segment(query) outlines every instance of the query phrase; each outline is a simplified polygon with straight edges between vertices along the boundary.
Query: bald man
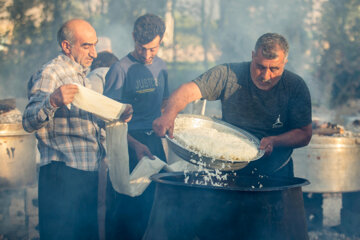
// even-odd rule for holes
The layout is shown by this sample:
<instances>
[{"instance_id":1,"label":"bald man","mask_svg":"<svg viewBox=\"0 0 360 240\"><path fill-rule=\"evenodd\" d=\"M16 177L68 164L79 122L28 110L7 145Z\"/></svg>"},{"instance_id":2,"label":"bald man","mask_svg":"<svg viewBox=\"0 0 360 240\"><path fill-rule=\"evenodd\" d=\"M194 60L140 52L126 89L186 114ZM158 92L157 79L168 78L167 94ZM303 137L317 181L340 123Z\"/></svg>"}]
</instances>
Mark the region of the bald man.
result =
<instances>
[{"instance_id":1,"label":"bald man","mask_svg":"<svg viewBox=\"0 0 360 240\"><path fill-rule=\"evenodd\" d=\"M23 114L23 126L26 131L35 133L38 143L38 148L40 152L39 193L39 227L41 239L88 239L98 239L97 210L97 190L99 162L105 157L104 142L105 137L104 130L100 126L100 120L90 113L82 110L72 105L69 109L67 105L72 102L78 89L74 82L90 88L89 81L86 77L88 69L97 55L95 47L98 40L95 29L86 21L79 19L73 19L63 24L57 33L57 39L62 51L57 57L46 64L36 73L32 76L28 84L28 92L29 102ZM121 117L128 120L127 110Z\"/></svg>"}]
</instances>

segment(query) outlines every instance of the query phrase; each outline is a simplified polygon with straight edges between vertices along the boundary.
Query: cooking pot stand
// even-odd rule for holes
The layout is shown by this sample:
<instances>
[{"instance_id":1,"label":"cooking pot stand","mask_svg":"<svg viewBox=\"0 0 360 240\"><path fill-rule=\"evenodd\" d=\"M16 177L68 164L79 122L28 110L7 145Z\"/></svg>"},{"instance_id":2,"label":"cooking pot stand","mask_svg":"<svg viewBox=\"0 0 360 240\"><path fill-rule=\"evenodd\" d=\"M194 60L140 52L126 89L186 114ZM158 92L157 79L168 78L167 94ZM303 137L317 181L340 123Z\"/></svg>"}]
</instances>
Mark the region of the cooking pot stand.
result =
<instances>
[{"instance_id":1,"label":"cooking pot stand","mask_svg":"<svg viewBox=\"0 0 360 240\"><path fill-rule=\"evenodd\" d=\"M109 175L114 189L119 193L134 197L141 195L151 182L150 176L159 172L166 164L155 156L155 160L145 157L142 158L130 174L127 137L127 132L128 128L126 123L116 122L117 123L108 124L106 128L107 138L106 136L106 141L109 163Z\"/></svg>"}]
</instances>

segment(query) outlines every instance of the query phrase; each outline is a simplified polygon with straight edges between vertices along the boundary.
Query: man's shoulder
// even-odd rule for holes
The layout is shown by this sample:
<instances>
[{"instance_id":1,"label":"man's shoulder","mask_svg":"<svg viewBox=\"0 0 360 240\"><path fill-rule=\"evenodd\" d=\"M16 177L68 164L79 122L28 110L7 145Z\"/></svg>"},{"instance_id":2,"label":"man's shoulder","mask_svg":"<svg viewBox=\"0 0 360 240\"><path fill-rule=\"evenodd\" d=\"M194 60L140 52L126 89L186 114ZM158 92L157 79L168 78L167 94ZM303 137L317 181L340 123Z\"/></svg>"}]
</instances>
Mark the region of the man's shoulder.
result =
<instances>
[{"instance_id":1,"label":"man's shoulder","mask_svg":"<svg viewBox=\"0 0 360 240\"><path fill-rule=\"evenodd\" d=\"M32 76L33 78L37 76L39 76L45 74L49 74L55 71L55 69L58 69L59 67L59 56L57 57L52 59L41 66Z\"/></svg>"},{"instance_id":2,"label":"man's shoulder","mask_svg":"<svg viewBox=\"0 0 360 240\"><path fill-rule=\"evenodd\" d=\"M287 70L285 70L283 74L284 78L283 79L283 85L285 88L286 89L292 93L299 92L308 92L309 90L309 89L305 81L302 77L295 73L291 71Z\"/></svg>"},{"instance_id":3,"label":"man's shoulder","mask_svg":"<svg viewBox=\"0 0 360 240\"><path fill-rule=\"evenodd\" d=\"M249 77L250 66L250 62L234 62L232 63L223 64L222 67L224 72L225 69L228 73L229 80L227 81L237 82L242 79L247 79L248 75Z\"/></svg>"},{"instance_id":4,"label":"man's shoulder","mask_svg":"<svg viewBox=\"0 0 360 240\"><path fill-rule=\"evenodd\" d=\"M250 68L250 62L234 62L232 63L228 63L228 67L232 70L237 72L242 71L248 71Z\"/></svg>"},{"instance_id":5,"label":"man's shoulder","mask_svg":"<svg viewBox=\"0 0 360 240\"><path fill-rule=\"evenodd\" d=\"M136 63L129 57L129 54L116 61L111 67L112 68L117 69L121 69L125 70L129 68L132 65Z\"/></svg>"},{"instance_id":6,"label":"man's shoulder","mask_svg":"<svg viewBox=\"0 0 360 240\"><path fill-rule=\"evenodd\" d=\"M97 68L89 72L87 76L88 78L92 78L92 77L100 75L101 76L106 75L107 71L108 73L109 67L100 67L98 68Z\"/></svg>"},{"instance_id":7,"label":"man's shoulder","mask_svg":"<svg viewBox=\"0 0 360 240\"><path fill-rule=\"evenodd\" d=\"M249 71L250 66L250 62L229 62L231 63L226 63L220 64L214 67L213 70L214 71L225 71L232 72L236 74L237 74L241 73L245 71Z\"/></svg>"},{"instance_id":8,"label":"man's shoulder","mask_svg":"<svg viewBox=\"0 0 360 240\"><path fill-rule=\"evenodd\" d=\"M52 71L56 69L67 68L70 66L67 62L65 58L67 56L61 54L56 57L52 59L43 65L42 64L41 70L44 71Z\"/></svg>"},{"instance_id":9,"label":"man's shoulder","mask_svg":"<svg viewBox=\"0 0 360 240\"><path fill-rule=\"evenodd\" d=\"M301 76L289 70L285 69L283 75L284 75L284 79L286 83L294 85L292 84L303 84L307 85L306 84L304 80Z\"/></svg>"},{"instance_id":10,"label":"man's shoulder","mask_svg":"<svg viewBox=\"0 0 360 240\"><path fill-rule=\"evenodd\" d=\"M160 57L156 55L154 58L155 60L162 64L166 64L166 62Z\"/></svg>"},{"instance_id":11,"label":"man's shoulder","mask_svg":"<svg viewBox=\"0 0 360 240\"><path fill-rule=\"evenodd\" d=\"M49 86L48 83L53 80L57 80L61 77L62 73L67 73L68 71L69 65L64 63L66 62L66 61L62 55L61 54L56 57L41 66L30 78L28 84L28 88L31 89L38 82L45 80L46 84L42 84L42 87L47 86Z\"/></svg>"}]
</instances>

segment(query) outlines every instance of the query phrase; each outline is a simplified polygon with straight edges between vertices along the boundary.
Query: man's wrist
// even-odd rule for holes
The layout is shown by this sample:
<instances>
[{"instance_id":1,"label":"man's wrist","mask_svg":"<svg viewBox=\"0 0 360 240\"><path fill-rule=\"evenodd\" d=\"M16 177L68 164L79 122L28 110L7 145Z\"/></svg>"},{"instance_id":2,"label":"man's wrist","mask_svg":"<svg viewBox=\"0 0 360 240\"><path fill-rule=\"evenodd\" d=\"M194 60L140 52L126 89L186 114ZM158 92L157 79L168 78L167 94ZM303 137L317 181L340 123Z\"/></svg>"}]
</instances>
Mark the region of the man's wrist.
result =
<instances>
[{"instance_id":1,"label":"man's wrist","mask_svg":"<svg viewBox=\"0 0 360 240\"><path fill-rule=\"evenodd\" d=\"M57 106L54 101L52 97L52 96L51 94L49 100L52 107L56 108Z\"/></svg>"}]
</instances>

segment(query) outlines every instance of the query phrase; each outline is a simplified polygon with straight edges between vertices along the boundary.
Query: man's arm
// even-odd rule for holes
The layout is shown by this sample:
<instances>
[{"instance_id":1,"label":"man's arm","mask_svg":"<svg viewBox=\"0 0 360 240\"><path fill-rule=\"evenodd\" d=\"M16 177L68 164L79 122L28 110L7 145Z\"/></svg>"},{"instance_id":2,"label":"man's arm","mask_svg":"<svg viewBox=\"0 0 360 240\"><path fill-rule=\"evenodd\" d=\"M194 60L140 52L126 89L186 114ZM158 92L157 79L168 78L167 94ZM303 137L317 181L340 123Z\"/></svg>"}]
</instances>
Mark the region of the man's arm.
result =
<instances>
[{"instance_id":1,"label":"man's arm","mask_svg":"<svg viewBox=\"0 0 360 240\"><path fill-rule=\"evenodd\" d=\"M312 124L310 124L306 126L301 128L294 129L280 135L274 136L265 137L261 139L260 144L260 149L265 150L265 155L270 155L273 150L274 147L288 147L297 148L305 146L310 142L312 135Z\"/></svg>"},{"instance_id":2,"label":"man's arm","mask_svg":"<svg viewBox=\"0 0 360 240\"><path fill-rule=\"evenodd\" d=\"M103 93L103 95L111 98L117 101L122 102L121 100L122 100L123 87L125 79L125 74L121 67L119 61L111 66L105 77L105 83Z\"/></svg>"},{"instance_id":3,"label":"man's arm","mask_svg":"<svg viewBox=\"0 0 360 240\"><path fill-rule=\"evenodd\" d=\"M35 131L41 128L47 124L49 120L54 116L56 110L60 107L68 104L72 102L76 93L78 92L78 87L73 84L66 84L56 89L53 93L49 94L40 90L36 90L30 97L29 105L27 105L23 115L23 126L26 131L31 132Z\"/></svg>"},{"instance_id":4,"label":"man's arm","mask_svg":"<svg viewBox=\"0 0 360 240\"><path fill-rule=\"evenodd\" d=\"M151 159L155 159L155 158L147 146L138 141L129 134L127 136L129 147L135 151L136 152L137 160L140 161L144 156L148 156Z\"/></svg>"},{"instance_id":5,"label":"man's arm","mask_svg":"<svg viewBox=\"0 0 360 240\"><path fill-rule=\"evenodd\" d=\"M173 136L174 121L178 113L184 109L186 105L202 97L199 87L193 82L189 82L182 85L176 90L174 92L170 97L164 109L162 116L154 120L153 125L153 129L158 136L164 136L167 132L170 138L174 137Z\"/></svg>"},{"instance_id":6,"label":"man's arm","mask_svg":"<svg viewBox=\"0 0 360 240\"><path fill-rule=\"evenodd\" d=\"M165 108L168 102L168 99L164 99L162 102L161 109L161 113L163 114L165 110Z\"/></svg>"}]
</instances>

